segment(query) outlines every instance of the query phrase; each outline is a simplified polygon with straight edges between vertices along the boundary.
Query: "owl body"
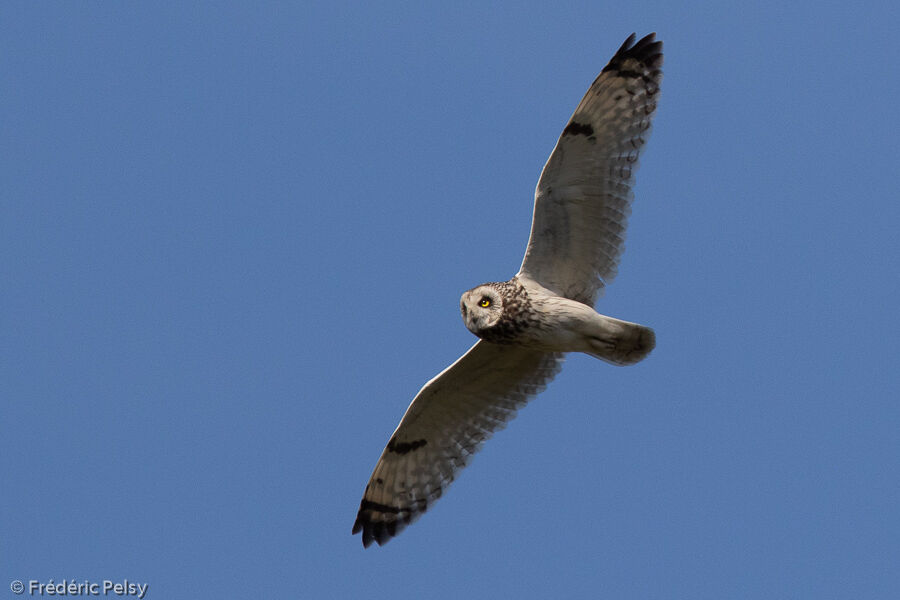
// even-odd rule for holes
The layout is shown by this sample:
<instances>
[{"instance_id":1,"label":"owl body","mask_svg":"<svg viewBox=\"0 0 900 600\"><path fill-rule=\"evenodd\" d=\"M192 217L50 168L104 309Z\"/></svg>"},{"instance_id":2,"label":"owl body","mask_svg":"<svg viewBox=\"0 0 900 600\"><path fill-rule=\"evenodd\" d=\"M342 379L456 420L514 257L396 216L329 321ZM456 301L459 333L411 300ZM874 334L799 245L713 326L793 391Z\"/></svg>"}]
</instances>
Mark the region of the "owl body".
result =
<instances>
[{"instance_id":1,"label":"owl body","mask_svg":"<svg viewBox=\"0 0 900 600\"><path fill-rule=\"evenodd\" d=\"M556 294L525 276L517 275L508 281L486 283L464 292L459 303L464 323L473 334L490 343L516 345L546 352L582 352L616 365L634 364L644 358L655 347L655 336L652 329L633 323L612 318L598 313L590 306Z\"/></svg>"}]
</instances>

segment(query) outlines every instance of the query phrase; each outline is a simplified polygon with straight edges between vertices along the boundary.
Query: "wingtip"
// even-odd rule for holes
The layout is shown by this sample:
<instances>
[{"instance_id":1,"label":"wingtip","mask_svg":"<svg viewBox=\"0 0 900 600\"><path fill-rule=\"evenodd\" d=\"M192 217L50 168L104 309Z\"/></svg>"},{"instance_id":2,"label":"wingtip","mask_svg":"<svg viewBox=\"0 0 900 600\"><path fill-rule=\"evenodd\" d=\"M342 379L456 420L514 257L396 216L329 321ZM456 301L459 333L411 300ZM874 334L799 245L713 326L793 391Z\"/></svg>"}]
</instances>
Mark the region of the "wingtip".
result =
<instances>
[{"instance_id":1,"label":"wingtip","mask_svg":"<svg viewBox=\"0 0 900 600\"><path fill-rule=\"evenodd\" d=\"M374 542L379 546L383 546L400 533L407 524L401 521L387 522L376 522L365 520L365 521L358 517L352 531L353 535L362 532L361 539L364 548L369 548Z\"/></svg>"},{"instance_id":2,"label":"wingtip","mask_svg":"<svg viewBox=\"0 0 900 600\"><path fill-rule=\"evenodd\" d=\"M369 520L364 518L361 509L354 523L352 530L351 535L355 535L361 532L361 540L364 548L368 548L377 539L373 532L374 528L374 524Z\"/></svg>"},{"instance_id":3,"label":"wingtip","mask_svg":"<svg viewBox=\"0 0 900 600\"><path fill-rule=\"evenodd\" d=\"M368 548L374 543L382 546L401 533L406 527L416 517L409 517L405 518L399 517L392 520L377 520L373 518L367 507L361 506L352 529L352 536L361 532L361 537L364 548ZM363 499L363 506L367 502Z\"/></svg>"},{"instance_id":4,"label":"wingtip","mask_svg":"<svg viewBox=\"0 0 900 600\"><path fill-rule=\"evenodd\" d=\"M625 52L629 48L630 48L636 38L636 32L632 32L626 39L619 48L616 52L615 55Z\"/></svg>"},{"instance_id":5,"label":"wingtip","mask_svg":"<svg viewBox=\"0 0 900 600\"><path fill-rule=\"evenodd\" d=\"M629 35L625 41L616 52L603 70L607 71L619 69L626 60L633 59L645 64L652 69L658 69L663 63L663 42L656 39L656 32L651 32L636 41L636 32Z\"/></svg>"},{"instance_id":6,"label":"wingtip","mask_svg":"<svg viewBox=\"0 0 900 600\"><path fill-rule=\"evenodd\" d=\"M371 528L368 523L364 524L359 516L357 518L353 526L351 535L355 535L362 532L361 539L364 548L368 548L375 541L375 537L372 532Z\"/></svg>"}]
</instances>

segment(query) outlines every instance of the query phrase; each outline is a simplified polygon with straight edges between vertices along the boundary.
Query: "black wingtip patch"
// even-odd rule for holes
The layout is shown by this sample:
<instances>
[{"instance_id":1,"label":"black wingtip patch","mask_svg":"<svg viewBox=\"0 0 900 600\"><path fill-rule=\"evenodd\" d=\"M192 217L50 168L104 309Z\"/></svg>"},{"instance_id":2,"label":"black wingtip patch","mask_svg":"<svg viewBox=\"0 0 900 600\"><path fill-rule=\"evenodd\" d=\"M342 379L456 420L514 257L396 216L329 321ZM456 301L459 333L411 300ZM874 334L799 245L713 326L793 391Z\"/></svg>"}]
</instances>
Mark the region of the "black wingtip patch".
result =
<instances>
[{"instance_id":1,"label":"black wingtip patch","mask_svg":"<svg viewBox=\"0 0 900 600\"><path fill-rule=\"evenodd\" d=\"M631 77L636 75L632 72L627 72L622 70L622 64L629 59L634 59L652 69L658 69L662 64L662 42L656 40L655 33L651 33L635 42L635 33L629 36L604 68L603 72L616 71L622 71L620 75Z\"/></svg>"},{"instance_id":2,"label":"black wingtip patch","mask_svg":"<svg viewBox=\"0 0 900 600\"><path fill-rule=\"evenodd\" d=\"M409 442L400 442L395 438L391 438L387 446L387 450L390 452L403 455L415 450L426 445L428 440L422 439Z\"/></svg>"},{"instance_id":3,"label":"black wingtip patch","mask_svg":"<svg viewBox=\"0 0 900 600\"><path fill-rule=\"evenodd\" d=\"M352 529L352 534L362 533L362 542L365 549L371 546L373 542L382 546L399 534L414 520L428 509L428 501L424 499L417 500L408 507L398 507L375 502L363 498L357 517Z\"/></svg>"},{"instance_id":4,"label":"black wingtip patch","mask_svg":"<svg viewBox=\"0 0 900 600\"><path fill-rule=\"evenodd\" d=\"M572 121L564 130L562 136L573 135L585 135L586 137L590 137L594 135L593 127L589 124L585 124Z\"/></svg>"}]
</instances>

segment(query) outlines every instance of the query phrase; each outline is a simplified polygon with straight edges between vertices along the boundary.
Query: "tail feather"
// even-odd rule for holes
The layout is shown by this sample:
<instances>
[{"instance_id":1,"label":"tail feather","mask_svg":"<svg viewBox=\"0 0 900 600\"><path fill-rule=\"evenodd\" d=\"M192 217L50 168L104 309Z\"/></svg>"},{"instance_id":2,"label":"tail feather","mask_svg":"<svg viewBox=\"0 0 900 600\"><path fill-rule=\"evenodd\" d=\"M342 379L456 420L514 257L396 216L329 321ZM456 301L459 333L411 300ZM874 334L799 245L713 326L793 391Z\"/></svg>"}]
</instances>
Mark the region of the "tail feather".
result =
<instances>
[{"instance_id":1,"label":"tail feather","mask_svg":"<svg viewBox=\"0 0 900 600\"><path fill-rule=\"evenodd\" d=\"M590 348L587 353L594 357L617 366L632 365L644 359L655 348L655 334L652 329L638 324L599 315L603 320L602 330L588 340Z\"/></svg>"}]
</instances>

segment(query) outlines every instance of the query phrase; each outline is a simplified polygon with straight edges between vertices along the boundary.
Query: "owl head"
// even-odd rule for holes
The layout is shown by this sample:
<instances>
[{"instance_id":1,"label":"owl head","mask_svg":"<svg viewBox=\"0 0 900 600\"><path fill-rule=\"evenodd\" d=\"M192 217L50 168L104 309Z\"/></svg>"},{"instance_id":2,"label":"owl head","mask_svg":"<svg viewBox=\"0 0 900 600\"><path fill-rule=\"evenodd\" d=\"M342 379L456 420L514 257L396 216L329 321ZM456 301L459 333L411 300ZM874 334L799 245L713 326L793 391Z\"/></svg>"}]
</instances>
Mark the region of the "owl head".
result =
<instances>
[{"instance_id":1,"label":"owl head","mask_svg":"<svg viewBox=\"0 0 900 600\"><path fill-rule=\"evenodd\" d=\"M474 334L483 338L485 333L500 322L504 313L504 297L497 288L490 284L484 284L465 292L462 296L460 302L460 308L463 320L467 328Z\"/></svg>"}]
</instances>

